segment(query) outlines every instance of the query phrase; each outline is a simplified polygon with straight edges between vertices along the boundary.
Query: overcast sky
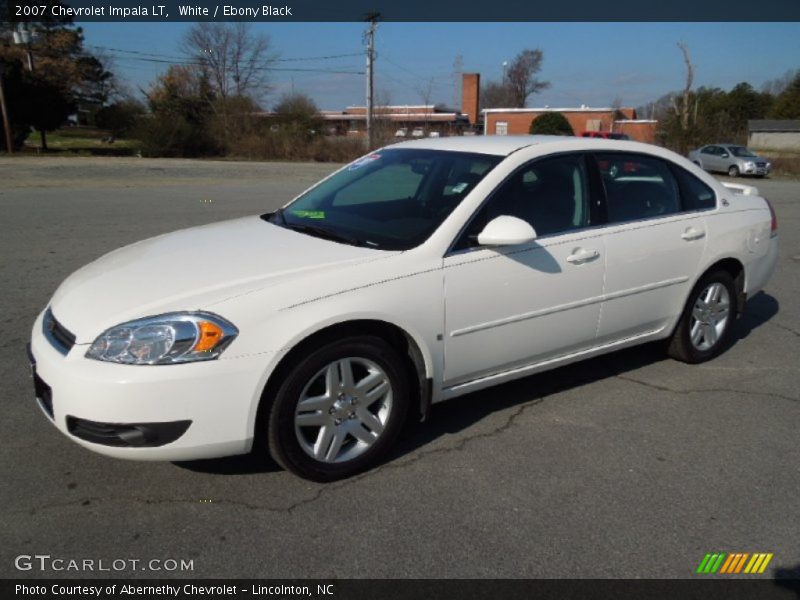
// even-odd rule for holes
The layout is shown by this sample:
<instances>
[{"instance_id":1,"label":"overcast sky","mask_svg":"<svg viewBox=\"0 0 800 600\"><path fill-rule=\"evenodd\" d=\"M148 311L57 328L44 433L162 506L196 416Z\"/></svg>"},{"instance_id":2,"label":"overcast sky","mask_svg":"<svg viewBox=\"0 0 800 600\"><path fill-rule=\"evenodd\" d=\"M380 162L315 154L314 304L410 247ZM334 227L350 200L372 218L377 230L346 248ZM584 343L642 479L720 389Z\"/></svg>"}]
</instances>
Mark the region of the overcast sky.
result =
<instances>
[{"instance_id":1,"label":"overcast sky","mask_svg":"<svg viewBox=\"0 0 800 600\"><path fill-rule=\"evenodd\" d=\"M458 106L453 65L460 55L463 72L479 72L484 80L501 79L503 61L510 61L521 49L538 47L545 53L541 78L551 82L552 88L530 99L529 106L608 106L618 96L627 106L639 106L683 85L685 69L676 41L687 43L696 69L695 84L729 89L742 80L758 86L800 66L800 23L380 23L377 36L376 91L393 104L420 104L430 81L434 80L431 102ZM270 35L273 49L283 61L275 65L282 69L320 69L328 72L276 71L272 79L274 90L262 103L269 109L284 92L294 89L309 94L322 109L340 110L348 105L364 105L365 76L328 71L364 71L363 23L253 23L252 30ZM147 87L169 65L149 60L168 60L179 56L179 40L191 23L83 23L87 45L102 47L114 59L115 71L134 90ZM287 59L355 54L338 58L295 61Z\"/></svg>"}]
</instances>

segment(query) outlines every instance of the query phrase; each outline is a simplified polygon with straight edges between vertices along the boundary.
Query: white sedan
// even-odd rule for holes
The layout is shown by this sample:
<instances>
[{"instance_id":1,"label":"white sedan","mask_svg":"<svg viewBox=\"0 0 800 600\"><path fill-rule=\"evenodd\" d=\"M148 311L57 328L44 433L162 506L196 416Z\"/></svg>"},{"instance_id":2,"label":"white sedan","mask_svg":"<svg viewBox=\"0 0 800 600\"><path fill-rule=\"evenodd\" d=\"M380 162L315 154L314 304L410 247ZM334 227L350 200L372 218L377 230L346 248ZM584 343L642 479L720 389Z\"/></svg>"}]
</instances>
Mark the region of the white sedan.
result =
<instances>
[{"instance_id":1,"label":"white sedan","mask_svg":"<svg viewBox=\"0 0 800 600\"><path fill-rule=\"evenodd\" d=\"M735 320L749 296L763 287L775 268L777 253L776 219L769 204L751 186L722 185L691 162L667 150L634 142L539 136L428 139L400 143L372 153L340 169L276 212L174 232L118 249L75 272L59 288L32 328L31 355L37 399L44 413L60 431L84 447L113 457L148 460L185 460L267 451L284 467L311 480L331 480L348 476L375 464L387 452L408 415L425 418L431 404L596 355L655 340L668 340L669 355L692 364L712 359L732 341Z\"/></svg>"}]
</instances>

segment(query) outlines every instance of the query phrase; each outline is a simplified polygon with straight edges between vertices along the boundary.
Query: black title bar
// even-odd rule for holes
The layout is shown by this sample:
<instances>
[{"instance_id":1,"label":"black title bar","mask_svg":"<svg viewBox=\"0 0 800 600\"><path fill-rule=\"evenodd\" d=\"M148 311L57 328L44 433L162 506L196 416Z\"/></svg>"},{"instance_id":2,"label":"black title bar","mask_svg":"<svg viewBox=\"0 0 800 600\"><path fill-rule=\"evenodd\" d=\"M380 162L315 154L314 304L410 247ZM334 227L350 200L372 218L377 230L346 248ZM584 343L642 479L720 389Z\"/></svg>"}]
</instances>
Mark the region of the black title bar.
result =
<instances>
[{"instance_id":1,"label":"black title bar","mask_svg":"<svg viewBox=\"0 0 800 600\"><path fill-rule=\"evenodd\" d=\"M699 576L695 579L673 580L442 580L253 580L172 579L156 580L132 579L71 579L3 580L0 586L0 596L3 600L32 598L55 600L98 598L107 600L173 598L177 600L238 598L242 599L259 598L330 600L397 600L409 598L417 600L532 600L612 598L616 600L654 600L669 599L696 600L796 599L800 588L800 579L736 579Z\"/></svg>"},{"instance_id":2,"label":"black title bar","mask_svg":"<svg viewBox=\"0 0 800 600\"><path fill-rule=\"evenodd\" d=\"M363 21L376 14L381 21L412 22L651 22L663 21L686 22L773 22L800 21L800 0L761 0L757 3L747 0L675 0L651 2L639 0L615 0L609 3L592 0L551 1L494 0L490 2L472 2L464 0L229 0L221 2L205 0L186 1L160 0L150 3L127 0L63 0L59 4L46 0L0 0L0 9L9 14L2 20L16 21L69 16L76 22L173 22L188 21L309 22L350 22Z\"/></svg>"}]
</instances>

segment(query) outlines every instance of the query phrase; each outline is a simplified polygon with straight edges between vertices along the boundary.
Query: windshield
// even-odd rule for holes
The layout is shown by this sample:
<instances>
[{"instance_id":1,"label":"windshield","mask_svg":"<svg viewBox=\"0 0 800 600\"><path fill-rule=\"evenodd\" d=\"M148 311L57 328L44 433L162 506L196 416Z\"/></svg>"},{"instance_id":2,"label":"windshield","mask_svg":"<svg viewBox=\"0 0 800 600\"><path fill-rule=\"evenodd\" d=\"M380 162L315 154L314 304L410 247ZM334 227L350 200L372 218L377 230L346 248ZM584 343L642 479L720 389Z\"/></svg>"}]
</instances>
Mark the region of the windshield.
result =
<instances>
[{"instance_id":1,"label":"windshield","mask_svg":"<svg viewBox=\"0 0 800 600\"><path fill-rule=\"evenodd\" d=\"M730 150L733 155L737 157L755 157L758 156L754 154L745 147L739 146L729 146Z\"/></svg>"},{"instance_id":2,"label":"windshield","mask_svg":"<svg viewBox=\"0 0 800 600\"><path fill-rule=\"evenodd\" d=\"M391 250L407 250L424 242L464 198L503 157L470 153L409 149L390 149L376 151L357 160L307 192L285 208L268 218L275 224L339 242Z\"/></svg>"}]
</instances>

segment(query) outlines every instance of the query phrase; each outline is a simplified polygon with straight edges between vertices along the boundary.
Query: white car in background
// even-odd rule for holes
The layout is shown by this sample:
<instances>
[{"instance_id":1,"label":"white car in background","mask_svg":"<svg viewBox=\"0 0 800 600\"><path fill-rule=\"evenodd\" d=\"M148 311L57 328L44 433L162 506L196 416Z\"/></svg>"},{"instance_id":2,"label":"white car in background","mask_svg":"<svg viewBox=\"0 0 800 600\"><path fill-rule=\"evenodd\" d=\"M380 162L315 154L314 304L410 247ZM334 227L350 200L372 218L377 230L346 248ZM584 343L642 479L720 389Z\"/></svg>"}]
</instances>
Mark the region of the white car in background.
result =
<instances>
[{"instance_id":1,"label":"white car in background","mask_svg":"<svg viewBox=\"0 0 800 600\"><path fill-rule=\"evenodd\" d=\"M425 416L431 404L596 355L655 340L668 340L669 355L692 364L712 359L732 341L734 322L746 299L765 285L777 262L777 227L772 207L750 186L723 185L686 159L664 149L628 141L533 136L448 137L406 142L378 150L338 170L278 211L161 235L110 253L74 273L59 288L33 327L31 349L37 398L45 414L70 440L111 457L150 460L186 460L267 451L284 467L311 480L334 480L370 467L386 454L408 415Z\"/></svg>"}]
</instances>

